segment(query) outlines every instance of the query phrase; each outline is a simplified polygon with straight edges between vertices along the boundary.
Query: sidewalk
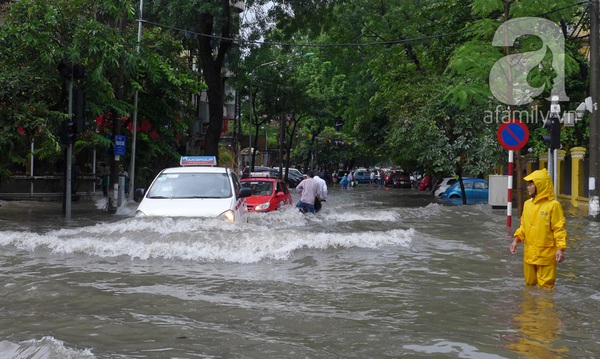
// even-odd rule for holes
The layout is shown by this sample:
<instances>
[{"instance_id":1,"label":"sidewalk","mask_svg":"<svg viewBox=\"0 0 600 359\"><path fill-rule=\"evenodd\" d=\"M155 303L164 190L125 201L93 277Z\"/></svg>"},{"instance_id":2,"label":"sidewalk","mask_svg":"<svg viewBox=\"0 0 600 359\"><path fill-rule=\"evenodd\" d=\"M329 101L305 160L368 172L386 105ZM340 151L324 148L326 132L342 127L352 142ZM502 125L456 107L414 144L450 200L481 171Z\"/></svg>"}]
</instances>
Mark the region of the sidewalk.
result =
<instances>
[{"instance_id":1,"label":"sidewalk","mask_svg":"<svg viewBox=\"0 0 600 359\"><path fill-rule=\"evenodd\" d=\"M116 214L111 214L106 210L107 200L101 195L85 200L73 201L71 204L71 213L70 220L67 220L64 213L62 200L47 200L36 199L0 201L0 229L5 229L22 230L22 228L43 229L51 228L74 227L92 225L102 222L113 222L127 218L133 217L137 208L137 203L133 202L125 202L118 209Z\"/></svg>"}]
</instances>

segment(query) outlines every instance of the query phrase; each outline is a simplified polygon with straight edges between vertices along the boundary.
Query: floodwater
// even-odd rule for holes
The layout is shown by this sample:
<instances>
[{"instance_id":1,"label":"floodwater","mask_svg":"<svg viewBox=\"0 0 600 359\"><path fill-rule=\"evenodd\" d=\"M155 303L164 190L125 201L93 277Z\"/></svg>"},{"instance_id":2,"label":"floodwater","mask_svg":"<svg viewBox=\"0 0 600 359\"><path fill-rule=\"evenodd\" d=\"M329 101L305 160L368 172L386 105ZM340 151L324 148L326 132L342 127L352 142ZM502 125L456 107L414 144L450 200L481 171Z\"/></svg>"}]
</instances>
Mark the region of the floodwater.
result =
<instances>
[{"instance_id":1,"label":"floodwater","mask_svg":"<svg viewBox=\"0 0 600 359\"><path fill-rule=\"evenodd\" d=\"M343 192L333 187L321 214L302 215L294 209L268 214L251 214L248 224L227 224L218 220L134 218L135 204L125 206L114 216L102 211L102 202L74 203L71 222L60 216L60 204L36 202L0 202L0 358L400 358L600 358L599 269L600 225L578 211L567 211L570 240L565 262L560 264L555 291L524 287L522 276L522 246L516 256L509 254L505 210L491 209L489 205L451 206L438 202L424 192L406 189L375 189L364 186Z\"/></svg>"}]
</instances>

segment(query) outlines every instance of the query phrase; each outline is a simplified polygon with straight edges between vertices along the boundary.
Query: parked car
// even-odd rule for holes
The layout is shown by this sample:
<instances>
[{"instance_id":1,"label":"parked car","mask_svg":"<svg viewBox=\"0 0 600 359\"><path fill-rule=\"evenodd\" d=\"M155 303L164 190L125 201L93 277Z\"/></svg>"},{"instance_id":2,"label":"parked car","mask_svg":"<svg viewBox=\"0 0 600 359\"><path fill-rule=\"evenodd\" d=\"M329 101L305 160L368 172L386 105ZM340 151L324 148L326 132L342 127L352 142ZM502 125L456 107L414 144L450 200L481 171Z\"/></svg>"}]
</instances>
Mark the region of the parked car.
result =
<instances>
[{"instance_id":1,"label":"parked car","mask_svg":"<svg viewBox=\"0 0 600 359\"><path fill-rule=\"evenodd\" d=\"M300 176L304 176L304 172L303 174L299 169L295 168L290 168L288 169L290 174L294 174Z\"/></svg>"},{"instance_id":2,"label":"parked car","mask_svg":"<svg viewBox=\"0 0 600 359\"><path fill-rule=\"evenodd\" d=\"M278 210L292 205L292 197L287 185L281 180L276 178L260 177L249 177L251 178L242 179L241 184L242 188L249 188L253 194L246 199L247 208L249 212L268 212Z\"/></svg>"},{"instance_id":3,"label":"parked car","mask_svg":"<svg viewBox=\"0 0 600 359\"><path fill-rule=\"evenodd\" d=\"M276 175L278 171L279 170L270 167L255 165L254 167L254 171L251 171L257 173L269 172L272 174L271 177L277 177ZM251 173L250 169L251 167L250 166L246 166L243 170L241 176L242 180L244 178L249 178Z\"/></svg>"},{"instance_id":4,"label":"parked car","mask_svg":"<svg viewBox=\"0 0 600 359\"><path fill-rule=\"evenodd\" d=\"M287 182L286 182L289 188L294 188L304 179L303 175L299 175L298 172L300 171L294 171L290 168L288 172ZM279 169L277 167L275 170L277 174L279 173ZM283 173L282 177L285 176L285 167L283 170L284 174Z\"/></svg>"},{"instance_id":5,"label":"parked car","mask_svg":"<svg viewBox=\"0 0 600 359\"><path fill-rule=\"evenodd\" d=\"M371 180L370 177L370 171L367 171L369 170L362 168L360 168L354 171L354 181L358 183L369 184Z\"/></svg>"},{"instance_id":6,"label":"parked car","mask_svg":"<svg viewBox=\"0 0 600 359\"><path fill-rule=\"evenodd\" d=\"M425 175L419 182L418 184L419 190L423 191L428 190L430 190L432 186L432 182L431 175Z\"/></svg>"},{"instance_id":7,"label":"parked car","mask_svg":"<svg viewBox=\"0 0 600 359\"><path fill-rule=\"evenodd\" d=\"M288 173L290 176L294 176L294 178L304 179L304 173L303 173L299 170L296 168L290 168L288 169Z\"/></svg>"},{"instance_id":8,"label":"parked car","mask_svg":"<svg viewBox=\"0 0 600 359\"><path fill-rule=\"evenodd\" d=\"M488 181L482 179L474 178L464 178L463 183L467 200L467 203L480 203L488 201L488 195L489 185ZM445 200L450 199L462 199L462 194L459 181L457 181L446 190L440 198Z\"/></svg>"},{"instance_id":9,"label":"parked car","mask_svg":"<svg viewBox=\"0 0 600 359\"><path fill-rule=\"evenodd\" d=\"M384 186L390 186L396 188L412 188L412 184L410 174L406 172L399 170L390 170L385 173Z\"/></svg>"},{"instance_id":10,"label":"parked car","mask_svg":"<svg viewBox=\"0 0 600 359\"><path fill-rule=\"evenodd\" d=\"M444 177L437 182L435 186L434 192L434 196L438 197L442 195L446 189L456 183L457 179L454 177Z\"/></svg>"},{"instance_id":11,"label":"parked car","mask_svg":"<svg viewBox=\"0 0 600 359\"><path fill-rule=\"evenodd\" d=\"M291 173L288 173L288 183L287 183L289 188L294 188L305 178L302 176L298 176L297 174L293 173L289 172Z\"/></svg>"},{"instance_id":12,"label":"parked car","mask_svg":"<svg viewBox=\"0 0 600 359\"><path fill-rule=\"evenodd\" d=\"M140 202L136 212L136 217L196 217L219 218L232 222L246 221L246 197L251 196L251 191L241 186L236 174L228 168L222 167L215 167L217 159L213 156L183 156L180 161L181 167L168 168L161 171L153 181L147 191L143 189L136 189L135 200Z\"/></svg>"}]
</instances>

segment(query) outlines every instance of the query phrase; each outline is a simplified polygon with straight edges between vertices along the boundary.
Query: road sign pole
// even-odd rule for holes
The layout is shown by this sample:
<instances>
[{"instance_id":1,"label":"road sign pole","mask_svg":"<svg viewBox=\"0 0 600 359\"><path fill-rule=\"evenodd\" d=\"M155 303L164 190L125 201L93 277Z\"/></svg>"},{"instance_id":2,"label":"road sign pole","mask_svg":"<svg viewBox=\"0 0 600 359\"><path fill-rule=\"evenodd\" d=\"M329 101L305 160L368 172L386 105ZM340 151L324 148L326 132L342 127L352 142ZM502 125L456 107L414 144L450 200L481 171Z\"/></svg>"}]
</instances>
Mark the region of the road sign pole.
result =
<instances>
[{"instance_id":1,"label":"road sign pole","mask_svg":"<svg viewBox=\"0 0 600 359\"><path fill-rule=\"evenodd\" d=\"M514 151L518 151L527 144L529 137L529 131L526 124L518 120L513 119L502 124L497 131L497 137L502 147L509 151L508 162L508 187L507 210L507 235L511 237L512 215L513 180L513 169ZM516 163L520 167L519 162ZM519 175L521 175L519 167Z\"/></svg>"},{"instance_id":2,"label":"road sign pole","mask_svg":"<svg viewBox=\"0 0 600 359\"><path fill-rule=\"evenodd\" d=\"M508 154L508 185L507 208L507 235L510 237L512 233L511 229L512 223L512 207L513 185L513 165L514 151L509 149Z\"/></svg>"}]
</instances>

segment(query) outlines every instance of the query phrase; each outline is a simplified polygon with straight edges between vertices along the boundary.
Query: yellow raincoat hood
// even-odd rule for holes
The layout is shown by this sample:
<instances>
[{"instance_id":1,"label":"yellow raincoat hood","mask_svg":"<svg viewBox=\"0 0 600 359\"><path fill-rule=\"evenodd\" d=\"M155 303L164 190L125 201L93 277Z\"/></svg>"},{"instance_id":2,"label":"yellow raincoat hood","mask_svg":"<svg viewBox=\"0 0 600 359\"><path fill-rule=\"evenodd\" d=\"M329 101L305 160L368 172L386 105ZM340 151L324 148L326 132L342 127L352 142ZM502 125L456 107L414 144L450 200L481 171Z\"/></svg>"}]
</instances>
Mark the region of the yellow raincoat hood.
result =
<instances>
[{"instance_id":1,"label":"yellow raincoat hood","mask_svg":"<svg viewBox=\"0 0 600 359\"><path fill-rule=\"evenodd\" d=\"M536 187L536 194L532 201L536 202L545 198L549 200L553 200L556 198L552 181L546 168L540 170L536 170L524 178L525 181L533 181Z\"/></svg>"}]
</instances>

